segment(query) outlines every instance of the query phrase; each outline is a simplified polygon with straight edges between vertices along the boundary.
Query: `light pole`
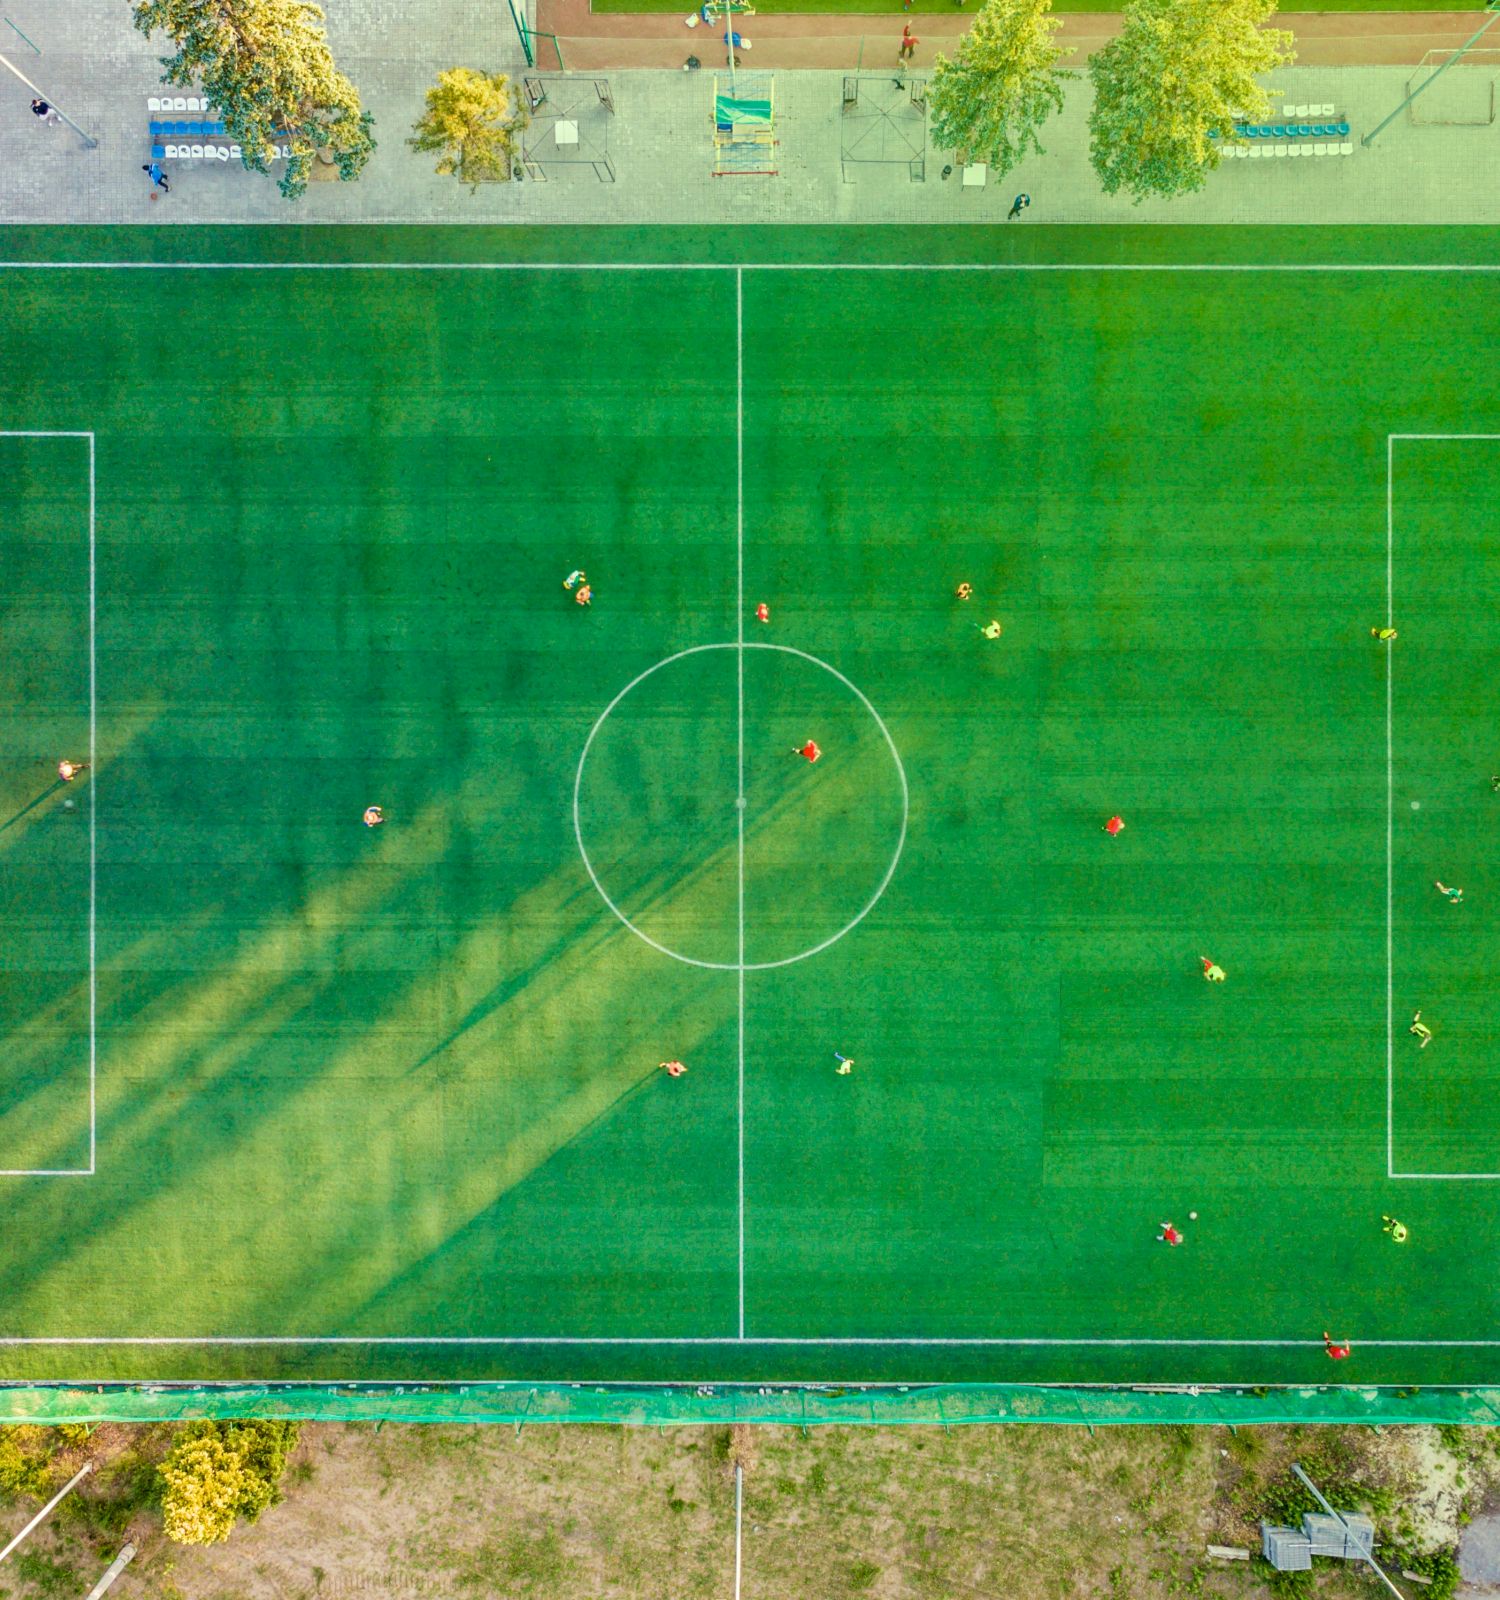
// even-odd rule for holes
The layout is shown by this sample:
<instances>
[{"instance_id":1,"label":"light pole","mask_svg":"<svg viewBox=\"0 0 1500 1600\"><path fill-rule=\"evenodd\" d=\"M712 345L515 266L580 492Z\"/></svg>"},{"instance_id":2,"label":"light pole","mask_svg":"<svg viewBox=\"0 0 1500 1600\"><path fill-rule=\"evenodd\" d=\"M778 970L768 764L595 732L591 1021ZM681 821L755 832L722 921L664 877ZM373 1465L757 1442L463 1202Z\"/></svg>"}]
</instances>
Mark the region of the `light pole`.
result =
<instances>
[{"instance_id":1,"label":"light pole","mask_svg":"<svg viewBox=\"0 0 1500 1600\"><path fill-rule=\"evenodd\" d=\"M91 136L59 107L49 101L48 102L61 118L65 122L79 135L88 149L96 148L99 142ZM4 55L0 53L0 63L38 96L44 99L43 91L28 78Z\"/></svg>"}]
</instances>

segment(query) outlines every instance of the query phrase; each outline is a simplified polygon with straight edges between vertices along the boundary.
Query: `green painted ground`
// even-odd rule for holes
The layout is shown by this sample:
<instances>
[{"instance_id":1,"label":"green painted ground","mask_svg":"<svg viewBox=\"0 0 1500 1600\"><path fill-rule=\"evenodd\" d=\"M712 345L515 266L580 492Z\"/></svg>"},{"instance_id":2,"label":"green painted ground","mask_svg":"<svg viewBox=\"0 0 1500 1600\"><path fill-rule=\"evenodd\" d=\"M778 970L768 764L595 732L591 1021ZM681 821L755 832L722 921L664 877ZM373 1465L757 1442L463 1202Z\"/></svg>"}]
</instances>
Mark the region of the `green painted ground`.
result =
<instances>
[{"instance_id":1,"label":"green painted ground","mask_svg":"<svg viewBox=\"0 0 1500 1600\"><path fill-rule=\"evenodd\" d=\"M1484 0L1406 0L1398 5L1392 0L1290 0L1278 7L1279 13L1320 12L1408 12L1484 10ZM755 11L766 14L785 13L815 13L833 16L852 14L867 15L885 12L899 13L909 9L899 0L756 0ZM591 10L600 13L634 13L685 12L689 9L678 0L591 0ZM1118 12L1122 9L1121 0L1055 0L1054 9L1058 14ZM949 13L962 7L969 10L964 0L912 0L911 12Z\"/></svg>"},{"instance_id":2,"label":"green painted ground","mask_svg":"<svg viewBox=\"0 0 1500 1600\"><path fill-rule=\"evenodd\" d=\"M1500 443L1398 443L1392 496L1398 653L1369 639L1386 603L1387 434L1499 431L1488 358L1500 319L1485 272L122 271L0 271L5 426L96 435L98 745L95 769L0 832L6 1046L0 1166L88 1166L88 827L97 820L97 1158L92 1176L6 1178L0 1335L6 1376L1151 1380L1478 1382L1489 1373L1495 1184L1387 1178L1388 1133L1396 1171L1500 1172L1492 770ZM87 441L0 439L6 818L38 797L87 733ZM1351 258L1375 236L1174 233L1163 252ZM1394 668L1392 1122L1387 1124L1387 660ZM337 248L368 259L449 249L446 235L341 233ZM136 230L61 240L71 260L160 246ZM1483 255L1488 235L1392 235L1391 249ZM623 927L591 884L575 837L602 884L645 935L702 965L673 961ZM858 257L859 240L806 231L787 250ZM1318 1336L1351 1335L1358 1357L1331 1375ZM236 249L289 252L298 237L238 231ZM1024 246L1039 255L1098 242L1058 230ZM587 611L560 584L577 565L595 582ZM1437 1039L1422 1053L1404 1025L1419 1004ZM556 259L609 243L549 235ZM1164 1217L1187 1231L1180 1251L1154 1242ZM1412 1228L1404 1248L1380 1233L1388 1210ZM8 234L12 260L44 241Z\"/></svg>"}]
</instances>

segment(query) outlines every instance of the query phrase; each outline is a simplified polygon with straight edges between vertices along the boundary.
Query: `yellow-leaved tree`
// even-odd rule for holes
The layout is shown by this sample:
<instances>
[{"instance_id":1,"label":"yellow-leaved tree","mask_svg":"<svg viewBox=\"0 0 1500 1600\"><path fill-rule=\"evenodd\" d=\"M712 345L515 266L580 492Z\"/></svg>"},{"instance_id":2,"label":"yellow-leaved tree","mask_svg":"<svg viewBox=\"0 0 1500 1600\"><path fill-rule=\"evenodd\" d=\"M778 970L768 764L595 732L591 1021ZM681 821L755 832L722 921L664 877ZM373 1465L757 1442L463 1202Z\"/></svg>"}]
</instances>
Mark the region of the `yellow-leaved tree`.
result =
<instances>
[{"instance_id":1,"label":"yellow-leaved tree","mask_svg":"<svg viewBox=\"0 0 1500 1600\"><path fill-rule=\"evenodd\" d=\"M414 150L440 155L435 170L442 175L452 175L475 191L480 183L509 181L513 171L516 136L529 122L525 108L515 103L510 81L504 74L491 74L460 67L441 72L436 85L426 93L426 111L416 124L409 144Z\"/></svg>"},{"instance_id":2,"label":"yellow-leaved tree","mask_svg":"<svg viewBox=\"0 0 1500 1600\"><path fill-rule=\"evenodd\" d=\"M251 1521L280 1499L279 1483L288 1455L298 1439L299 1423L247 1418L228 1422L206 1421L187 1424L158 1468L162 1482L164 1528L168 1538L180 1544L211 1544L227 1540L240 1516Z\"/></svg>"}]
</instances>

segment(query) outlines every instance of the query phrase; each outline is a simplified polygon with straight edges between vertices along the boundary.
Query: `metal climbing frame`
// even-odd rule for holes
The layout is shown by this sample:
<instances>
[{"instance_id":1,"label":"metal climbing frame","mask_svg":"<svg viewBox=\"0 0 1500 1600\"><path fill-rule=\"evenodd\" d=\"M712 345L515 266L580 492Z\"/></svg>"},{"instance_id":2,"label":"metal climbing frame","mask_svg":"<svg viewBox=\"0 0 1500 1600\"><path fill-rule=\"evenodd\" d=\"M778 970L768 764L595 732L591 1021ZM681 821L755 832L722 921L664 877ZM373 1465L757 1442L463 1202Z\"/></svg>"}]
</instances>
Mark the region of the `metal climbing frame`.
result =
<instances>
[{"instance_id":1,"label":"metal climbing frame","mask_svg":"<svg viewBox=\"0 0 1500 1600\"><path fill-rule=\"evenodd\" d=\"M738 73L725 77L715 74L713 89L713 175L777 175L774 109L774 74Z\"/></svg>"},{"instance_id":2,"label":"metal climbing frame","mask_svg":"<svg viewBox=\"0 0 1500 1600\"><path fill-rule=\"evenodd\" d=\"M851 167L861 164L904 165L911 182L925 182L927 138L926 79L898 76L844 76L839 139L842 181L853 182Z\"/></svg>"},{"instance_id":3,"label":"metal climbing frame","mask_svg":"<svg viewBox=\"0 0 1500 1600\"><path fill-rule=\"evenodd\" d=\"M609 150L609 126L616 111L609 79L566 76L536 75L521 79L532 120L521 136L521 155L526 175L536 182L548 181L548 168L563 165L590 165L601 182L614 182L616 176Z\"/></svg>"}]
</instances>

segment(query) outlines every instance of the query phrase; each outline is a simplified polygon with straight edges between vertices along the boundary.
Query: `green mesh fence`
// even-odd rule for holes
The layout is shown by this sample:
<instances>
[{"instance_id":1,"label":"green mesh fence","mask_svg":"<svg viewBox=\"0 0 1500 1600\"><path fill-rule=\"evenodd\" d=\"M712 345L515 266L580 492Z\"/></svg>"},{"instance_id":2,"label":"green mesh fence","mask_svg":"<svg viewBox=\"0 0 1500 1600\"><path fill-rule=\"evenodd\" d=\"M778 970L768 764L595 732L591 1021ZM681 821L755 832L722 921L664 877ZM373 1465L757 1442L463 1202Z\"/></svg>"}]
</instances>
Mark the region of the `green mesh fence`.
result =
<instances>
[{"instance_id":1,"label":"green mesh fence","mask_svg":"<svg viewBox=\"0 0 1500 1600\"><path fill-rule=\"evenodd\" d=\"M1188 1388L1097 1389L1026 1386L935 1386L916 1388L654 1387L496 1384L492 1385L0 1386L0 1422L156 1421L202 1417L276 1417L308 1420L510 1424L571 1423L656 1426L756 1423L804 1427L1040 1423L1086 1425L1312 1423L1500 1423L1500 1389L1276 1388L1272 1389Z\"/></svg>"}]
</instances>

